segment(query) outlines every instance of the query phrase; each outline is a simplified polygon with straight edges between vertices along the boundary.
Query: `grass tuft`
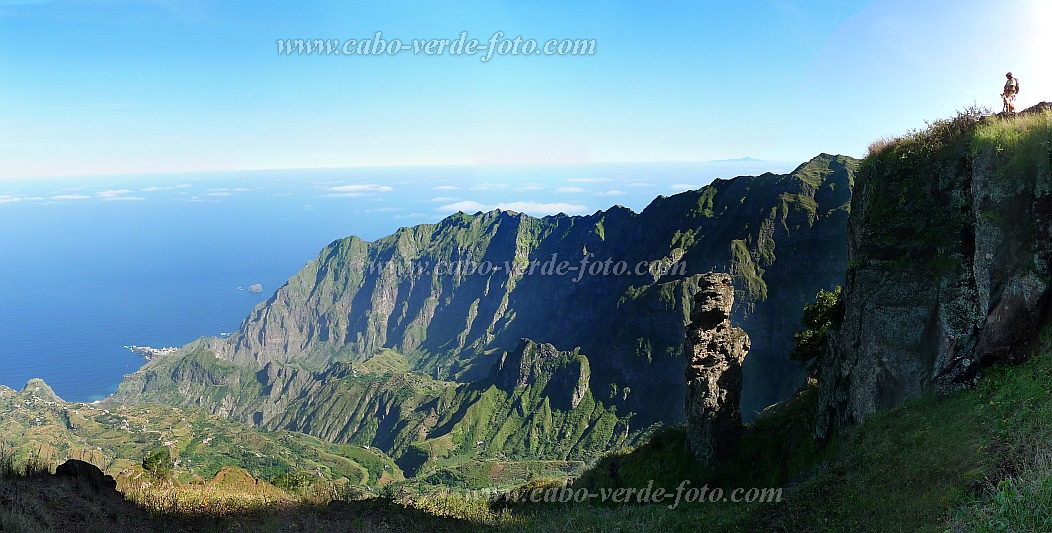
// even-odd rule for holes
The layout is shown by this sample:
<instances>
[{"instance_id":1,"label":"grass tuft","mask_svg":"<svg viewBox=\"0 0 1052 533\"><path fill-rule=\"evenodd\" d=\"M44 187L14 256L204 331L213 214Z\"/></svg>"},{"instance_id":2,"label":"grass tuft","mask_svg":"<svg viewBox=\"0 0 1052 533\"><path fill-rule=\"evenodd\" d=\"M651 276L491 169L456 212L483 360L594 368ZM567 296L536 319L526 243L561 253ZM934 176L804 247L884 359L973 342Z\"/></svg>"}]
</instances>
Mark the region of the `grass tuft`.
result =
<instances>
[{"instance_id":1,"label":"grass tuft","mask_svg":"<svg viewBox=\"0 0 1052 533\"><path fill-rule=\"evenodd\" d=\"M1046 111L1037 113L1007 117L992 117L979 124L972 140L972 153L976 155L989 153L999 158L1007 159L1004 164L999 165L998 176L1003 179L1022 180L1032 180L1039 174L1047 175L1052 165L1052 112Z\"/></svg>"}]
</instances>

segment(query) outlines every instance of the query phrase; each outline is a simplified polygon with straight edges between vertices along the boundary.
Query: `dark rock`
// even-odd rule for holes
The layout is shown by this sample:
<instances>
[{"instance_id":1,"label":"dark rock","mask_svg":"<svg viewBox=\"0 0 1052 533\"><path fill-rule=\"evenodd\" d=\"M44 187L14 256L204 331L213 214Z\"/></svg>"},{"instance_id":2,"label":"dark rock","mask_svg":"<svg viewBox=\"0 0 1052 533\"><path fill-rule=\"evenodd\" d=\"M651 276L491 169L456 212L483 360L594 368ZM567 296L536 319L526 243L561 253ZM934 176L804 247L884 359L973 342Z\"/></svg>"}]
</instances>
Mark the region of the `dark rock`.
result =
<instances>
[{"instance_id":1,"label":"dark rock","mask_svg":"<svg viewBox=\"0 0 1052 533\"><path fill-rule=\"evenodd\" d=\"M731 326L729 319L734 300L734 291L729 274L705 274L699 283L699 289L694 298L694 309L691 315L691 322L686 329L685 353L688 359L687 376L686 414L688 426L687 445L698 460L709 466L715 466L720 458L735 442L742 426L740 406L742 383L742 364L750 348L749 336L741 329Z\"/></svg>"},{"instance_id":2,"label":"dark rock","mask_svg":"<svg viewBox=\"0 0 1052 533\"><path fill-rule=\"evenodd\" d=\"M1046 112L1052 112L1052 103L1048 102L1041 102L1017 113L1022 115L1029 114L1036 114Z\"/></svg>"},{"instance_id":3,"label":"dark rock","mask_svg":"<svg viewBox=\"0 0 1052 533\"><path fill-rule=\"evenodd\" d=\"M974 385L985 366L998 362L1015 362L1026 358L1034 350L1028 346L1048 320L1052 271L1052 178L1047 155L1022 146L1026 139L995 147L972 141L974 133L990 120L1015 120L1011 117L963 117L958 128L932 128L921 141L910 138L872 157L858 174L848 227L850 267L843 288L844 316L838 331L831 335L831 353L820 370L819 410L815 433L821 438L857 423L878 410L891 408L930 391L945 393ZM1040 104L1019 114L1050 112L1047 104ZM923 142L930 148L921 151L911 148Z\"/></svg>"},{"instance_id":4,"label":"dark rock","mask_svg":"<svg viewBox=\"0 0 1052 533\"><path fill-rule=\"evenodd\" d=\"M71 459L58 466L55 472L56 476L68 477L84 481L91 489L97 493L111 493L116 492L116 482L113 477L105 474L101 469L90 463L75 459Z\"/></svg>"}]
</instances>

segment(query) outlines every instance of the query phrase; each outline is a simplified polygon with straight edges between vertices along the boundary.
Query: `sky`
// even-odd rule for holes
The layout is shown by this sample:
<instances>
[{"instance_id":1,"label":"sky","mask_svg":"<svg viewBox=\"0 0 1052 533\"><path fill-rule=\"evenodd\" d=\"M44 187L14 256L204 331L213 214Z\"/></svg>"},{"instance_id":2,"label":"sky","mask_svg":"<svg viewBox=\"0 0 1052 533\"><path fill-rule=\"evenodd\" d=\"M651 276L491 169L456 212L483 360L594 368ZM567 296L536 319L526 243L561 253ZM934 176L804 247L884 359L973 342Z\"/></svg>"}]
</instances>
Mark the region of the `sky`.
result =
<instances>
[{"instance_id":1,"label":"sky","mask_svg":"<svg viewBox=\"0 0 1052 533\"><path fill-rule=\"evenodd\" d=\"M997 108L1006 70L1021 79L1020 108L1052 97L1052 78L1045 55L1052 49L1052 3L1044 0L862 1L603 1L495 0L460 2L401 1L135 0L0 0L0 178L418 165L539 165L626 162L696 162L742 158L803 162L822 152L861 156L873 140L902 134L974 104ZM387 40L457 39L462 33L485 44L499 31L505 38L594 40L594 55L544 55L426 54L404 49L393 55L279 54L278 39L372 40L378 31Z\"/></svg>"}]
</instances>

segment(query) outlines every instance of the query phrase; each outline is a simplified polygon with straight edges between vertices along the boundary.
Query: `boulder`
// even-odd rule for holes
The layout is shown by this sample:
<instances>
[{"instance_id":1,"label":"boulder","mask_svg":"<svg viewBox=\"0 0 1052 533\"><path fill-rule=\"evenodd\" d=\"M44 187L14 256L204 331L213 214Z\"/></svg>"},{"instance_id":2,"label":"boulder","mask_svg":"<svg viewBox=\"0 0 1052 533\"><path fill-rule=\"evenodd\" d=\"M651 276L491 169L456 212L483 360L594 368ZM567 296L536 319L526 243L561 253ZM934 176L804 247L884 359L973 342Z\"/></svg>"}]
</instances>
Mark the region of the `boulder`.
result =
<instances>
[{"instance_id":1,"label":"boulder","mask_svg":"<svg viewBox=\"0 0 1052 533\"><path fill-rule=\"evenodd\" d=\"M116 482L113 477L105 474L101 469L90 463L75 459L71 459L58 466L55 472L56 476L68 477L84 481L91 489L97 493L110 492L116 492Z\"/></svg>"}]
</instances>

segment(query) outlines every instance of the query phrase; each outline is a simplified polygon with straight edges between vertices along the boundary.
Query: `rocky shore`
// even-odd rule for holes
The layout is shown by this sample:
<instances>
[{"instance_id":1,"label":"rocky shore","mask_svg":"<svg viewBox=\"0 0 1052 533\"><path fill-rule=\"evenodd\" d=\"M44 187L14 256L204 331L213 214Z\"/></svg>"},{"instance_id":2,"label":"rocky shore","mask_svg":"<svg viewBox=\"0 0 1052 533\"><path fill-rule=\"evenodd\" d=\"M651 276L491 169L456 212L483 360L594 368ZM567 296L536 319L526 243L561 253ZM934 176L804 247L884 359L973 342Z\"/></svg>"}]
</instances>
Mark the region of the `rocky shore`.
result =
<instances>
[{"instance_id":1,"label":"rocky shore","mask_svg":"<svg viewBox=\"0 0 1052 533\"><path fill-rule=\"evenodd\" d=\"M176 353L179 349L175 347L155 348L144 346L138 346L132 345L123 347L143 357L148 361L152 360L152 359L169 355Z\"/></svg>"}]
</instances>

